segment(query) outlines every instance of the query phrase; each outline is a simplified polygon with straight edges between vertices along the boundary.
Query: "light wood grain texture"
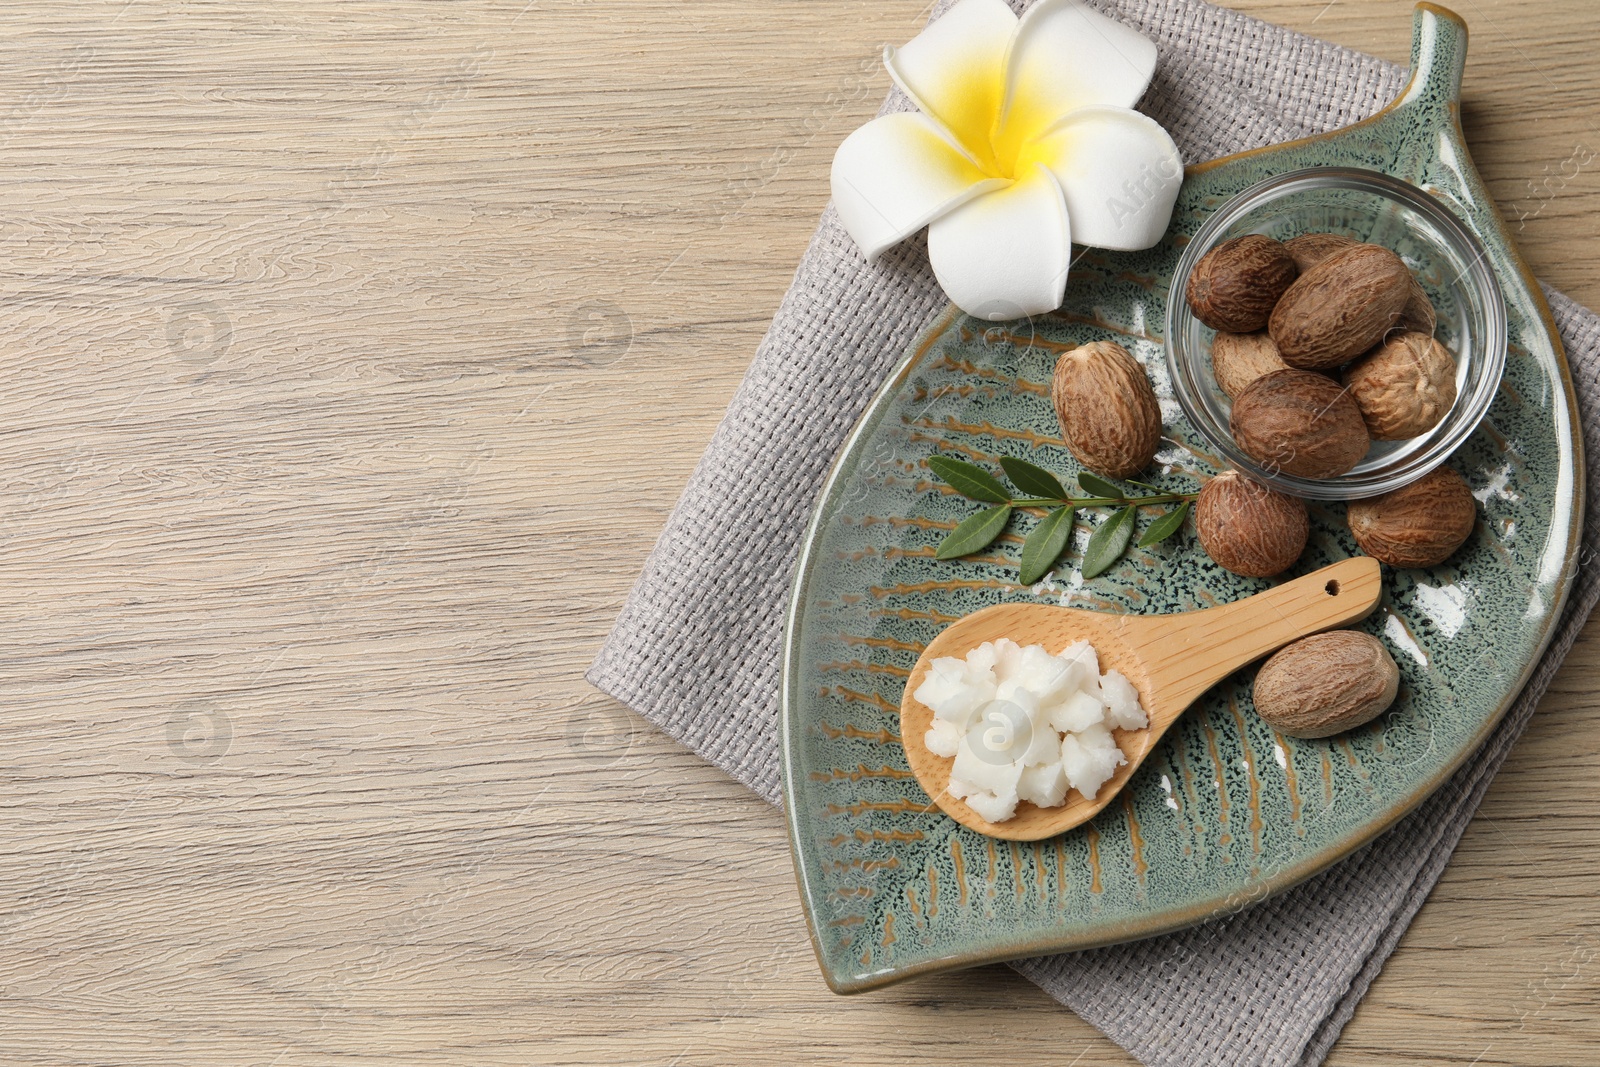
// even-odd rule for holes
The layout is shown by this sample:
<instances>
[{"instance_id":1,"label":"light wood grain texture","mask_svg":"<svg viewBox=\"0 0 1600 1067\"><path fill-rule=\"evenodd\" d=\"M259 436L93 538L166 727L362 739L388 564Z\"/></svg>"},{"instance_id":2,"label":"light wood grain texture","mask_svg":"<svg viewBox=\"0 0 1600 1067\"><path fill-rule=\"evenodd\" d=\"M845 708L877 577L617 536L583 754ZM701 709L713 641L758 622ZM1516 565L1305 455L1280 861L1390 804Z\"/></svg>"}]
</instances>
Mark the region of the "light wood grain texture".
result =
<instances>
[{"instance_id":1,"label":"light wood grain texture","mask_svg":"<svg viewBox=\"0 0 1600 1067\"><path fill-rule=\"evenodd\" d=\"M591 0L207 2L0 4L0 273L3 419L0 782L8 845L0 854L0 1056L7 1065L676 1064L892 1062L1125 1065L1129 1057L1010 972L993 968L845 1000L825 991L804 933L779 814L585 686L580 677L737 383L824 206L832 148L877 108L886 87L876 49L916 33L921 3ZM1600 1061L1600 900L1592 891L1600 866L1600 642L1583 639L1435 893L1336 1049L1333 1064L1550 1064ZM1460 0L1475 32L1465 120L1480 163L1540 275L1587 303L1600 305L1600 77L1592 58L1600 12L1589 0ZM1241 9L1403 61L1411 6L1399 0L1234 1Z\"/></svg>"},{"instance_id":2,"label":"light wood grain texture","mask_svg":"<svg viewBox=\"0 0 1600 1067\"><path fill-rule=\"evenodd\" d=\"M1167 731L1197 698L1228 675L1302 637L1356 623L1371 614L1382 598L1382 569L1376 560L1364 556L1346 559L1233 603L1207 609L1159 615L1130 616L1042 604L1010 603L979 610L944 629L922 652L908 675L900 707L900 732L909 765L923 789L946 814L978 832L1006 840L1038 841L1080 826L1102 811L1121 791ZM1006 822L992 823L948 791L955 758L937 756L923 742L934 722L934 711L915 698L936 658L963 657L980 645L1004 639L1057 651L1084 640L1094 647L1100 669L1120 672L1135 688L1150 724L1142 729L1113 731L1126 760L1091 798L1074 789L1062 805L1044 809L1024 800Z\"/></svg>"}]
</instances>

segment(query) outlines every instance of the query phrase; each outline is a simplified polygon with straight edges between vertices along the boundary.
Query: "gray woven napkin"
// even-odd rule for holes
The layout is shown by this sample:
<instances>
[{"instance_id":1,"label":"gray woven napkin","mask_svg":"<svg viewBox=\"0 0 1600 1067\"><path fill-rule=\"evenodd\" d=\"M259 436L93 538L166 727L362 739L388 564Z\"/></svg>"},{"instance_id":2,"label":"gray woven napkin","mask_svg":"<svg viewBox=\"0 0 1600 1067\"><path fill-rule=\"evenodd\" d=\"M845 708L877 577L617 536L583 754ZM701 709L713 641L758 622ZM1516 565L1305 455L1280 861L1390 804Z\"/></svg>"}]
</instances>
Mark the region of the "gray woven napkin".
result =
<instances>
[{"instance_id":1,"label":"gray woven napkin","mask_svg":"<svg viewBox=\"0 0 1600 1067\"><path fill-rule=\"evenodd\" d=\"M591 681L774 803L779 802L778 683L782 623L791 571L816 491L845 436L916 333L945 303L919 242L909 242L868 266L829 209L755 359L589 675ZM1450 782L1395 828L1325 873L1244 913L1175 934L1101 950L1021 961L1014 967L1152 1067L1319 1064L1443 869L1468 821L1600 594L1600 581L1582 572L1551 647L1493 739ZM1191 162L1335 128L1368 116L1396 96L1406 72L1389 63L1193 0L1090 0L1158 41L1162 61L1141 108L1165 124ZM1580 398L1588 455L1600 458L1600 318L1552 291L1550 299L1566 344ZM1584 558L1600 544L1600 528L1585 523ZM908 110L908 100L895 92L884 110Z\"/></svg>"}]
</instances>

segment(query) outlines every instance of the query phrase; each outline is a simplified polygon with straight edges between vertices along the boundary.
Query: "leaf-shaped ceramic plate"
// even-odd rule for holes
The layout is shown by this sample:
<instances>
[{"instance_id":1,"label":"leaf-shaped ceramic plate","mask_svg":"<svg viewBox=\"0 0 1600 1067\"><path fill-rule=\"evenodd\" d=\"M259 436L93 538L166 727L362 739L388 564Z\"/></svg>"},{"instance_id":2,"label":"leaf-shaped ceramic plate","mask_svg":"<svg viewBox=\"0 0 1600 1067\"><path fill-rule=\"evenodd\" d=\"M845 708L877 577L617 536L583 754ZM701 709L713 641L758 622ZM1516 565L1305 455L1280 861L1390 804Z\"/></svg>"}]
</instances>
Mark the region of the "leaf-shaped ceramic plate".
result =
<instances>
[{"instance_id":1,"label":"leaf-shaped ceramic plate","mask_svg":"<svg viewBox=\"0 0 1600 1067\"><path fill-rule=\"evenodd\" d=\"M1352 128L1194 168L1187 176L1167 239L1147 253L1086 255L1074 269L1063 311L1031 324L1026 336L949 312L931 325L856 429L828 482L799 566L784 655L784 772L794 855L818 955L832 988L864 990L919 973L1137 939L1217 916L1295 884L1367 842L1441 784L1498 722L1548 641L1569 584L1581 512L1574 392L1547 306L1519 259L1468 156L1456 118L1467 31L1457 16L1426 4L1418 9L1412 85L1385 113ZM1069 477L1079 468L1059 442L1047 388L1056 355L1075 344L1115 336L1145 363L1163 400L1168 436L1154 481L1185 490L1209 472L1204 448L1172 399L1160 339L1169 279L1182 246L1215 207L1267 176L1318 165L1360 166L1410 180L1447 204L1482 240L1506 295L1511 342L1504 383L1486 421L1452 460L1481 500L1482 520L1471 541L1443 568L1388 573L1385 603L1366 625L1394 650L1405 680L1397 707L1368 727L1328 741L1279 737L1251 712L1248 672L1214 689L1172 730L1116 802L1089 825L1045 842L1020 844L989 839L959 826L933 806L910 772L896 731L904 677L926 643L956 618L996 602L1035 599L1130 613L1173 612L1234 600L1266 586L1211 565L1187 533L1153 549L1136 549L1104 576L1085 582L1077 568L1084 531L1045 587L1016 586L1018 543L1037 518L1015 519L1008 537L975 558L936 562L935 544L976 506L940 488L923 463L938 451L996 468L999 455L1024 456ZM1339 505L1313 505L1313 539L1295 574L1356 553Z\"/></svg>"}]
</instances>

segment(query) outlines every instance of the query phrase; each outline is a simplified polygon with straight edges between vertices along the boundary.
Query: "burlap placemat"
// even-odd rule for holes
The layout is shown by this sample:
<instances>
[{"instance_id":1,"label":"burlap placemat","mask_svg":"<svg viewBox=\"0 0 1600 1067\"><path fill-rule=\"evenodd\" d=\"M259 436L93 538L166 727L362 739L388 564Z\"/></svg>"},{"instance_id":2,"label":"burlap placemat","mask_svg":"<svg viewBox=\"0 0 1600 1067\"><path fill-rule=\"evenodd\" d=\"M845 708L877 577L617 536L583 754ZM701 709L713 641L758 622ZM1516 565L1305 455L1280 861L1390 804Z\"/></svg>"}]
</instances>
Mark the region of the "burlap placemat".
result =
<instances>
[{"instance_id":1,"label":"burlap placemat","mask_svg":"<svg viewBox=\"0 0 1600 1067\"><path fill-rule=\"evenodd\" d=\"M817 490L845 436L917 332L946 304L916 240L868 267L829 209L755 359L589 675L591 681L774 803L779 802L778 693L781 633L791 571ZM1168 936L1096 951L1023 961L1013 966L1152 1067L1319 1064L1437 879L1488 786L1600 595L1600 583L1584 572L1575 587L1553 643L1518 701L1485 749L1417 811L1365 849L1295 889L1239 915ZM1159 43L1162 62L1141 108L1165 124L1190 162L1348 125L1377 111L1403 87L1406 72L1389 63L1193 0L1100 0L1094 5L1138 27ZM1600 317L1550 292L1578 388L1588 455L1599 458ZM1600 545L1600 528L1585 522L1585 556ZM884 110L908 110L909 101L894 92Z\"/></svg>"}]
</instances>

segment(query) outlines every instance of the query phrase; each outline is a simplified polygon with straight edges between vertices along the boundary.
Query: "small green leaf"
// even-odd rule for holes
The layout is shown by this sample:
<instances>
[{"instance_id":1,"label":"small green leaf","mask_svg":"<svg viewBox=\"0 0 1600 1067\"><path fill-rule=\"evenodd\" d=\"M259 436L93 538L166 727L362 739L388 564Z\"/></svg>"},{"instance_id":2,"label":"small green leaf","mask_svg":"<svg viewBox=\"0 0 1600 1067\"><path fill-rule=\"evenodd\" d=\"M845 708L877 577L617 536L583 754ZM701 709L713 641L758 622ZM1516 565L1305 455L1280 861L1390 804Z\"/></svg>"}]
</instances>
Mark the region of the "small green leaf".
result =
<instances>
[{"instance_id":1,"label":"small green leaf","mask_svg":"<svg viewBox=\"0 0 1600 1067\"><path fill-rule=\"evenodd\" d=\"M1026 461L1009 456L1001 458L1000 462L1011 482L1024 494L1031 497L1054 499L1063 499L1067 497L1067 492L1056 477L1048 471Z\"/></svg>"},{"instance_id":2,"label":"small green leaf","mask_svg":"<svg viewBox=\"0 0 1600 1067\"><path fill-rule=\"evenodd\" d=\"M1004 485L991 475L975 465L936 454L927 460L927 465L934 474L964 496L980 501L998 504L1008 503L1011 498Z\"/></svg>"},{"instance_id":3,"label":"small green leaf","mask_svg":"<svg viewBox=\"0 0 1600 1067\"><path fill-rule=\"evenodd\" d=\"M1125 498L1125 493L1121 488L1093 473L1085 471L1079 474L1078 481L1081 487L1095 497L1118 499Z\"/></svg>"},{"instance_id":4,"label":"small green leaf","mask_svg":"<svg viewBox=\"0 0 1600 1067\"><path fill-rule=\"evenodd\" d=\"M1127 548L1134 531L1135 508L1128 506L1118 511L1099 526L1091 537L1087 547L1081 569L1083 578L1090 579L1096 577L1111 567ZM1092 487L1084 486L1092 491Z\"/></svg>"},{"instance_id":5,"label":"small green leaf","mask_svg":"<svg viewBox=\"0 0 1600 1067\"><path fill-rule=\"evenodd\" d=\"M1073 530L1074 508L1065 507L1052 510L1037 525L1024 542L1020 564L1020 580L1023 585L1031 585L1039 581L1047 573L1064 550Z\"/></svg>"},{"instance_id":6,"label":"small green leaf","mask_svg":"<svg viewBox=\"0 0 1600 1067\"><path fill-rule=\"evenodd\" d=\"M1008 503L976 514L959 524L939 545L936 554L938 559L947 560L974 553L990 545L1003 531L1013 510Z\"/></svg>"},{"instance_id":7,"label":"small green leaf","mask_svg":"<svg viewBox=\"0 0 1600 1067\"><path fill-rule=\"evenodd\" d=\"M1153 484L1130 478L1126 480L1132 485L1147 489L1159 494L1163 494L1168 492L1168 490Z\"/></svg>"},{"instance_id":8,"label":"small green leaf","mask_svg":"<svg viewBox=\"0 0 1600 1067\"><path fill-rule=\"evenodd\" d=\"M1185 502L1180 506L1153 522L1138 542L1140 548L1153 546L1169 538L1181 530L1190 507L1190 502Z\"/></svg>"}]
</instances>

